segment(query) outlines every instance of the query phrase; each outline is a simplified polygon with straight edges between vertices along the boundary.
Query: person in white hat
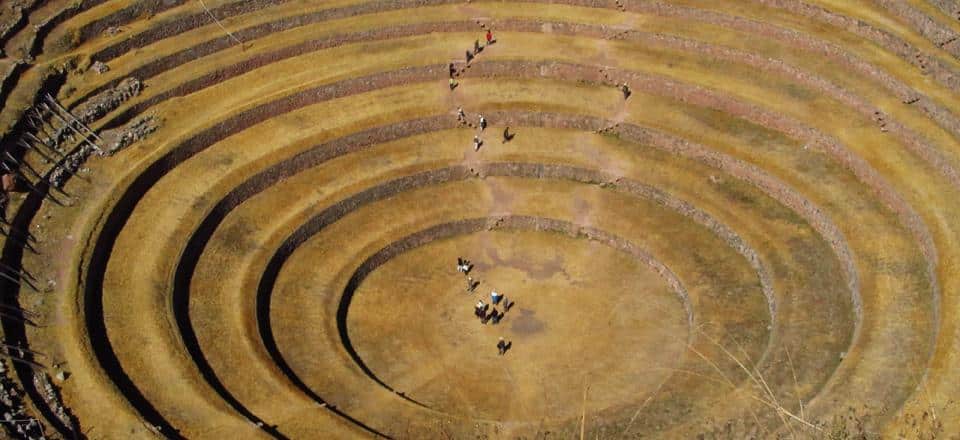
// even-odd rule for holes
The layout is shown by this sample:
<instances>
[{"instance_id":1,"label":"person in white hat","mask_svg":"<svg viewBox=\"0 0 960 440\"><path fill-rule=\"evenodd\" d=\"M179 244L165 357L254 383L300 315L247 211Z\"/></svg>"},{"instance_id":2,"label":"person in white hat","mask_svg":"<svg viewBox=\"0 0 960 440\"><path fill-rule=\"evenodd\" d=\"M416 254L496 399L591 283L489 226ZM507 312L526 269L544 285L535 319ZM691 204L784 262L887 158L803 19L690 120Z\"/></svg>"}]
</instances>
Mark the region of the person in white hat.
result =
<instances>
[{"instance_id":1,"label":"person in white hat","mask_svg":"<svg viewBox=\"0 0 960 440\"><path fill-rule=\"evenodd\" d=\"M471 271L473 266L471 262L461 257L458 257L457 271L462 273L467 274Z\"/></svg>"},{"instance_id":2,"label":"person in white hat","mask_svg":"<svg viewBox=\"0 0 960 440\"><path fill-rule=\"evenodd\" d=\"M481 318L485 316L485 312L487 308L487 305L481 300L479 300L475 307L475 315Z\"/></svg>"}]
</instances>

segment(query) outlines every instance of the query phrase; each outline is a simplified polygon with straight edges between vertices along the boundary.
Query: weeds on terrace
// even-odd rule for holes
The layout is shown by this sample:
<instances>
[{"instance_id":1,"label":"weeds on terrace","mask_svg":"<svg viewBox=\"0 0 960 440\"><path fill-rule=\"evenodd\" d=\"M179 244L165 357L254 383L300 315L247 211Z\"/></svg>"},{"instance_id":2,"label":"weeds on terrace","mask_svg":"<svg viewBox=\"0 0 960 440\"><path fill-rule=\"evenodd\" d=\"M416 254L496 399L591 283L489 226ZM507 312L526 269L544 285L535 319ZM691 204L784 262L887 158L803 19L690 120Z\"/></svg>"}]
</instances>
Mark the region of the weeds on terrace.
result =
<instances>
[{"instance_id":1,"label":"weeds on terrace","mask_svg":"<svg viewBox=\"0 0 960 440\"><path fill-rule=\"evenodd\" d=\"M53 41L53 46L48 50L53 53L64 53L74 49L80 45L80 32L76 29L69 29Z\"/></svg>"},{"instance_id":2,"label":"weeds on terrace","mask_svg":"<svg viewBox=\"0 0 960 440\"><path fill-rule=\"evenodd\" d=\"M699 440L711 440L771 438L782 439L877 440L885 438L884 433L872 431L870 421L872 416L885 414L886 410L865 405L860 408L849 407L825 420L808 420L804 414L804 406L800 396L795 393L800 408L796 413L788 410L780 403L764 377L755 365L748 367L752 362L746 352L735 342L736 347L742 358L698 328L697 332L716 347L729 360L735 363L758 392L737 386L732 377L724 373L716 361L692 346L687 347L721 377L717 382L726 384L738 394L760 403L774 413L779 421L779 427L761 421L762 414L752 410L749 418L725 421L719 426L712 426L695 437ZM942 421L936 417L937 409L932 405L919 414L905 412L897 416L898 439L934 440L960 437L945 435ZM792 375L796 391L798 387L795 371ZM951 401L940 409L940 413L955 402Z\"/></svg>"},{"instance_id":3,"label":"weeds on terrace","mask_svg":"<svg viewBox=\"0 0 960 440\"><path fill-rule=\"evenodd\" d=\"M835 415L829 423L823 425L826 434L823 438L831 440L870 440L884 438L882 434L870 431L866 426L871 414L878 414L884 412L864 405L861 409L848 407L846 412ZM905 413L897 418L901 427L897 435L898 439L931 440L949 438L944 434L942 421L936 417L934 409L930 408L918 415L913 413Z\"/></svg>"},{"instance_id":4,"label":"weeds on terrace","mask_svg":"<svg viewBox=\"0 0 960 440\"><path fill-rule=\"evenodd\" d=\"M848 407L846 413L836 414L826 427L826 434L825 438L832 440L864 440L872 438L872 437L865 427L866 415L867 411L865 406L863 411L858 412L856 408Z\"/></svg>"},{"instance_id":5,"label":"weeds on terrace","mask_svg":"<svg viewBox=\"0 0 960 440\"><path fill-rule=\"evenodd\" d=\"M959 438L956 434L949 436L945 435L943 424L941 420L937 418L935 408L932 407L918 415L910 413L902 415L899 419L903 427L898 434L900 438L907 438L921 440L931 440L945 438ZM952 406L954 402L950 401L946 406ZM945 408L940 408L941 412Z\"/></svg>"},{"instance_id":6,"label":"weeds on terrace","mask_svg":"<svg viewBox=\"0 0 960 440\"><path fill-rule=\"evenodd\" d=\"M861 408L850 407L826 421L811 423L816 429L805 426L792 431L781 432L772 437L765 427L750 419L729 420L718 426L714 426L696 436L697 440L725 440L767 438L808 440L879 440L885 438L883 434L869 430L867 426L872 414L881 414L883 410L865 406ZM929 440L956 438L956 436L947 436L944 431L942 421L935 416L935 412L931 409L918 414L906 413L900 416L897 420L901 426L896 439Z\"/></svg>"}]
</instances>

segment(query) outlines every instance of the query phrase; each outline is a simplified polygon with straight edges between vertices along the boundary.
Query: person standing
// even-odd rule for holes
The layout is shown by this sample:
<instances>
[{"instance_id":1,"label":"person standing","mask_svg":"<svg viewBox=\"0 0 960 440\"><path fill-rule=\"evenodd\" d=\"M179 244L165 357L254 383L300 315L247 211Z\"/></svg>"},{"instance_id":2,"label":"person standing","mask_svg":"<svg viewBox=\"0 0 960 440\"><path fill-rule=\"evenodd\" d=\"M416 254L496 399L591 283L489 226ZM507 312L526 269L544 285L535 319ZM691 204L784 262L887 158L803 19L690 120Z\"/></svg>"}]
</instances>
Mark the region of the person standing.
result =
<instances>
[{"instance_id":1,"label":"person standing","mask_svg":"<svg viewBox=\"0 0 960 440\"><path fill-rule=\"evenodd\" d=\"M492 304L497 305L503 299L503 295L495 291L491 291L491 300Z\"/></svg>"},{"instance_id":2,"label":"person standing","mask_svg":"<svg viewBox=\"0 0 960 440\"><path fill-rule=\"evenodd\" d=\"M479 115L479 126L481 131L482 131L486 128L487 124L487 122L485 118L481 115Z\"/></svg>"},{"instance_id":3,"label":"person standing","mask_svg":"<svg viewBox=\"0 0 960 440\"><path fill-rule=\"evenodd\" d=\"M492 29L488 29L486 33L486 41L487 45L489 45L493 43L493 38Z\"/></svg>"},{"instance_id":4,"label":"person standing","mask_svg":"<svg viewBox=\"0 0 960 440\"><path fill-rule=\"evenodd\" d=\"M503 337L500 337L497 346L499 353L499 355L504 355L509 347L508 343L505 341Z\"/></svg>"}]
</instances>

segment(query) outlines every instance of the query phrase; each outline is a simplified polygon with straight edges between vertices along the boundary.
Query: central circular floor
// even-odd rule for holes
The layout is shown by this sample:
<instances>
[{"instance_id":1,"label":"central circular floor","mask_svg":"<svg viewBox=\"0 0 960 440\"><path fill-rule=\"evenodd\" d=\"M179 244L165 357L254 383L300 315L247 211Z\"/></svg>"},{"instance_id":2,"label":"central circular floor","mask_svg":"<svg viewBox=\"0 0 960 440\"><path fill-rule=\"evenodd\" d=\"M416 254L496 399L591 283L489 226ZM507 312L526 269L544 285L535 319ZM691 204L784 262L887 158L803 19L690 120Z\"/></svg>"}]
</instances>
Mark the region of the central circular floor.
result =
<instances>
[{"instance_id":1,"label":"central circular floor","mask_svg":"<svg viewBox=\"0 0 960 440\"><path fill-rule=\"evenodd\" d=\"M587 386L586 410L595 411L640 404L666 379L685 351L688 318L681 299L644 261L595 241L552 232L510 230L480 232L433 241L398 255L372 272L359 286L350 305L346 326L358 354L374 375L395 390L426 406L464 417L522 422L580 417ZM499 324L482 324L472 313L478 298L489 304L492 288L516 303ZM465 276L456 271L457 256L467 257L476 265L470 275L481 283L474 293L467 293ZM500 335L514 344L506 356L498 356L496 345Z\"/></svg>"}]
</instances>

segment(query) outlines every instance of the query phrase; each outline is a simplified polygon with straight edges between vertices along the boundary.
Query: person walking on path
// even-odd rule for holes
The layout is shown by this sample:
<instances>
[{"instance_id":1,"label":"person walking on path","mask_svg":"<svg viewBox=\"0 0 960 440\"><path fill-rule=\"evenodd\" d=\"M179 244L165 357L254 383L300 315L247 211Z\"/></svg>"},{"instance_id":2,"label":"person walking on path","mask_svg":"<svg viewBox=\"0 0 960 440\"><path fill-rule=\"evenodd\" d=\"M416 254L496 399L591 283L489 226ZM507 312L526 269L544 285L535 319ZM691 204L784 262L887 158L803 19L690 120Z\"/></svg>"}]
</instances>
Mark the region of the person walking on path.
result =
<instances>
[{"instance_id":1,"label":"person walking on path","mask_svg":"<svg viewBox=\"0 0 960 440\"><path fill-rule=\"evenodd\" d=\"M506 143L512 140L515 135L516 134L513 134L509 133L509 126L506 126L503 132L503 143Z\"/></svg>"},{"instance_id":2,"label":"person walking on path","mask_svg":"<svg viewBox=\"0 0 960 440\"><path fill-rule=\"evenodd\" d=\"M488 29L486 33L486 41L487 45L493 44L494 40L493 39L492 29Z\"/></svg>"},{"instance_id":3,"label":"person walking on path","mask_svg":"<svg viewBox=\"0 0 960 440\"><path fill-rule=\"evenodd\" d=\"M469 64L472 60L474 56L474 53L469 50L467 50L466 53L466 63L468 63Z\"/></svg>"},{"instance_id":4,"label":"person walking on path","mask_svg":"<svg viewBox=\"0 0 960 440\"><path fill-rule=\"evenodd\" d=\"M506 342L503 337L500 337L497 346L499 353L499 355L504 355L508 349L509 349L511 344Z\"/></svg>"},{"instance_id":5,"label":"person walking on path","mask_svg":"<svg viewBox=\"0 0 960 440\"><path fill-rule=\"evenodd\" d=\"M478 151L483 142L479 137L480 136L475 135L473 142L474 142L475 151Z\"/></svg>"},{"instance_id":6,"label":"person walking on path","mask_svg":"<svg viewBox=\"0 0 960 440\"><path fill-rule=\"evenodd\" d=\"M462 108L462 106L458 106L457 113L458 111L457 117L458 121L464 121L464 123L466 119L465 114Z\"/></svg>"},{"instance_id":7,"label":"person walking on path","mask_svg":"<svg viewBox=\"0 0 960 440\"><path fill-rule=\"evenodd\" d=\"M449 77L452 78L455 76L456 70L455 66L453 62L449 63Z\"/></svg>"},{"instance_id":8,"label":"person walking on path","mask_svg":"<svg viewBox=\"0 0 960 440\"><path fill-rule=\"evenodd\" d=\"M449 87L452 92L458 85L458 82L456 81L451 77L449 80Z\"/></svg>"},{"instance_id":9,"label":"person walking on path","mask_svg":"<svg viewBox=\"0 0 960 440\"><path fill-rule=\"evenodd\" d=\"M474 53L478 54L482 51L483 47L483 46L480 45L479 40L475 40L474 47Z\"/></svg>"},{"instance_id":10,"label":"person walking on path","mask_svg":"<svg viewBox=\"0 0 960 440\"><path fill-rule=\"evenodd\" d=\"M492 317L496 315L496 311L494 310L489 314L481 314L481 323L486 325L488 321L489 322Z\"/></svg>"},{"instance_id":11,"label":"person walking on path","mask_svg":"<svg viewBox=\"0 0 960 440\"><path fill-rule=\"evenodd\" d=\"M479 126L481 131L482 131L486 128L487 124L487 122L485 118L481 115L479 115Z\"/></svg>"},{"instance_id":12,"label":"person walking on path","mask_svg":"<svg viewBox=\"0 0 960 440\"><path fill-rule=\"evenodd\" d=\"M481 300L479 300L477 304L475 306L475 315L482 318L485 314L486 310L488 306Z\"/></svg>"}]
</instances>

